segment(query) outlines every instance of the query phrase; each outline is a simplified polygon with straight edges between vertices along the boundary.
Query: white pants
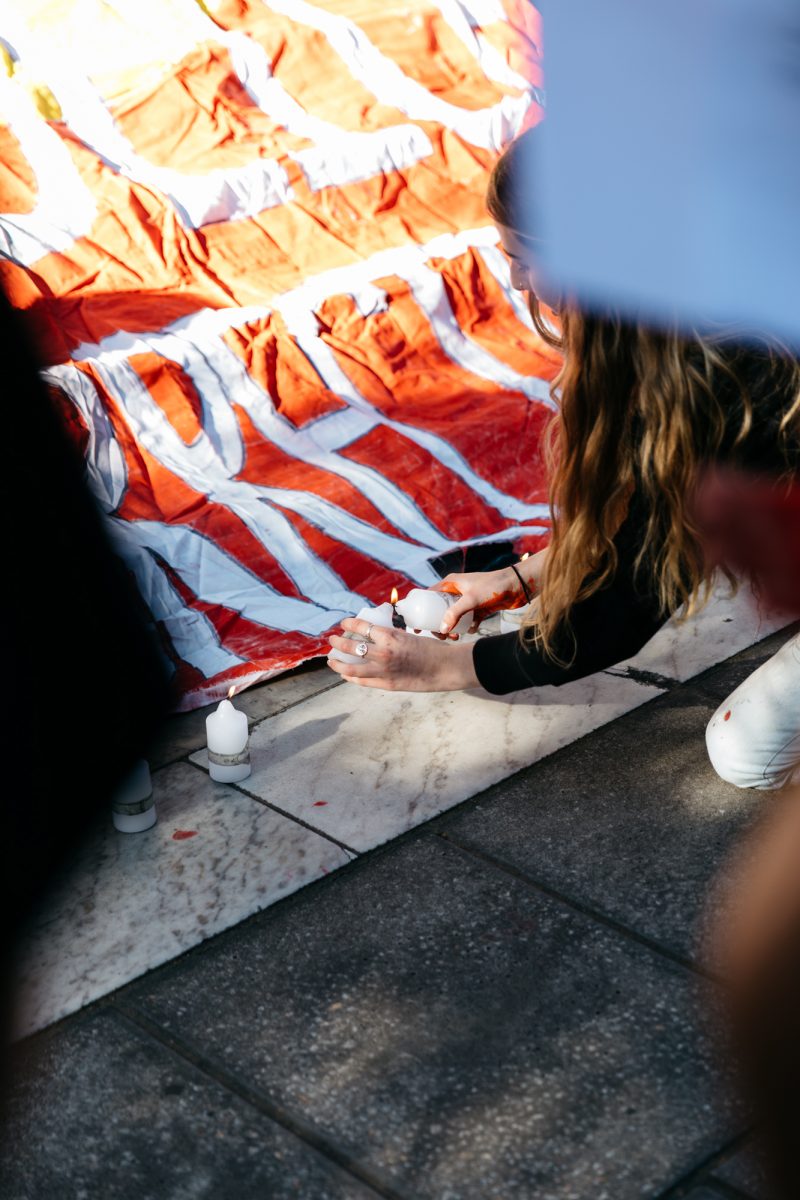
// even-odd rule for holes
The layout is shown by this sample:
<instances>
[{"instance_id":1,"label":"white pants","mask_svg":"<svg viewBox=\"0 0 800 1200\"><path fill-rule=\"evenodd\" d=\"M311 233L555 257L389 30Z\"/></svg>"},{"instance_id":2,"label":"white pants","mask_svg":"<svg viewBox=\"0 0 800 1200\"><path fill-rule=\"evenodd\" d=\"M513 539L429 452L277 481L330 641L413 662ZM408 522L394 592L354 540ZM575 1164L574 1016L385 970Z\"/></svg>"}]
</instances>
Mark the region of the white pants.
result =
<instances>
[{"instance_id":1,"label":"white pants","mask_svg":"<svg viewBox=\"0 0 800 1200\"><path fill-rule=\"evenodd\" d=\"M724 780L742 788L776 789L800 780L800 633L789 641L770 659L753 672L720 706L707 726L706 741L712 766Z\"/></svg>"}]
</instances>

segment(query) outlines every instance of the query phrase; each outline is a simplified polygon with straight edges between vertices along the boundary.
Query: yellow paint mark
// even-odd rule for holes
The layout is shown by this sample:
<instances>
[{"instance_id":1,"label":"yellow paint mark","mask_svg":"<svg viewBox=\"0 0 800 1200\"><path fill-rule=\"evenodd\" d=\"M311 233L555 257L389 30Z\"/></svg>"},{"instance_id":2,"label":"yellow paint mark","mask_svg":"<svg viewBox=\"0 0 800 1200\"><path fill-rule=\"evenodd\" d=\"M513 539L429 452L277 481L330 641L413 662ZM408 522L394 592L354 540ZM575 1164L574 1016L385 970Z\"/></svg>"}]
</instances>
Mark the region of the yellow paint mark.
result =
<instances>
[{"instance_id":1,"label":"yellow paint mark","mask_svg":"<svg viewBox=\"0 0 800 1200\"><path fill-rule=\"evenodd\" d=\"M30 84L29 92L38 110L47 120L58 121L63 119L62 109L56 98L48 86L42 83Z\"/></svg>"}]
</instances>

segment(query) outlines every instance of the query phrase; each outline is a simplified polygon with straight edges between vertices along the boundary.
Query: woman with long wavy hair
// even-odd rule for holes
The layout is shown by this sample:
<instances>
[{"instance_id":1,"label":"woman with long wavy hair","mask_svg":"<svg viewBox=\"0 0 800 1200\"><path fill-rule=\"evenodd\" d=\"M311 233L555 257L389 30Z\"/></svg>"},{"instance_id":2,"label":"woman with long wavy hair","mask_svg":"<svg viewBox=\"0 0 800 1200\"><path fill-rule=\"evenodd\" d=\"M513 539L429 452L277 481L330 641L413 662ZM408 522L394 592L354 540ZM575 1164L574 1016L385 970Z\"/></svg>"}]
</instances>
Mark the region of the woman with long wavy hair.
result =
<instances>
[{"instance_id":1,"label":"woman with long wavy hair","mask_svg":"<svg viewBox=\"0 0 800 1200\"><path fill-rule=\"evenodd\" d=\"M540 296L537 284L537 236L529 199L519 181L531 178L527 163L535 130L511 143L492 173L486 202L511 262L511 285L528 294L531 317L540 336L563 352L563 366L552 388L558 409L548 434L552 536L546 550L502 571L448 575L443 586L460 594L441 629L447 635L463 614L473 611L478 622L494 610L523 604L535 592L521 634L505 634L457 646L411 636L399 630L374 629L366 657L358 664L328 661L349 682L396 690L449 690L480 685L496 695L542 684L557 685L603 669L634 655L678 607L688 616L704 604L714 575L693 516L693 496L701 470L718 462L772 477L794 476L800 467L800 363L781 346L766 339L738 340L730 330L655 330L610 311L589 313L568 297ZM367 623L350 618L343 627L364 637ZM557 309L560 333L542 308ZM331 645L346 651L348 643L334 635ZM795 689L800 702L800 674Z\"/></svg>"}]
</instances>

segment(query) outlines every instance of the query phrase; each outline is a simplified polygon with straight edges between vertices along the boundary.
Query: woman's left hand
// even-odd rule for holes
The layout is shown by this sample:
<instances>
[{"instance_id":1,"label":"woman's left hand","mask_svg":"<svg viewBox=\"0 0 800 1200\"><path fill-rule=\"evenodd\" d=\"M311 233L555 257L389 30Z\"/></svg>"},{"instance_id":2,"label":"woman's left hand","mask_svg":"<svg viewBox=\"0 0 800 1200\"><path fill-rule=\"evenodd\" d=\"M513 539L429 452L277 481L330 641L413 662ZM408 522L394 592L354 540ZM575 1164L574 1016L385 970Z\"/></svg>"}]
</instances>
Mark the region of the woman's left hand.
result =
<instances>
[{"instance_id":1,"label":"woman's left hand","mask_svg":"<svg viewBox=\"0 0 800 1200\"><path fill-rule=\"evenodd\" d=\"M366 655L356 664L328 658L329 667L349 682L364 686L400 691L448 691L479 686L472 659L472 645L468 643L457 644L413 635L403 630L375 626L363 619L347 618L342 623L344 630L361 635L368 647ZM354 656L357 642L331 634L331 647Z\"/></svg>"}]
</instances>

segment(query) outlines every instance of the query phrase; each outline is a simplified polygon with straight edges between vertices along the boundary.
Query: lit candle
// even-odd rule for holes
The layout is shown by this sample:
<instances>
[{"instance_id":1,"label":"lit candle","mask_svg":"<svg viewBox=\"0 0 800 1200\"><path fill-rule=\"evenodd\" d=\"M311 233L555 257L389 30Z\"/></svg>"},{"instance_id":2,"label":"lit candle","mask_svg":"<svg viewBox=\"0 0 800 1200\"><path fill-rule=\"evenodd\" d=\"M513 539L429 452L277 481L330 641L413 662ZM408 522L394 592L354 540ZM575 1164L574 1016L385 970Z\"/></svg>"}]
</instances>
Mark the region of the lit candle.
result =
<instances>
[{"instance_id":1,"label":"lit candle","mask_svg":"<svg viewBox=\"0 0 800 1200\"><path fill-rule=\"evenodd\" d=\"M251 772L247 715L230 702L235 690L232 686L226 699L222 700L215 711L206 718L209 773L212 779L221 782L236 782L247 778Z\"/></svg>"},{"instance_id":2,"label":"lit candle","mask_svg":"<svg viewBox=\"0 0 800 1200\"><path fill-rule=\"evenodd\" d=\"M407 627L404 619L397 611L398 593L397 587L393 587L390 598L392 609L392 622L394 627L404 629Z\"/></svg>"},{"instance_id":3,"label":"lit candle","mask_svg":"<svg viewBox=\"0 0 800 1200\"><path fill-rule=\"evenodd\" d=\"M429 589L412 589L397 605L397 610L404 619L408 630L434 631L439 632L442 620L449 609L460 597L440 591ZM451 632L466 633L471 623L471 614L467 613L459 621Z\"/></svg>"},{"instance_id":4,"label":"lit candle","mask_svg":"<svg viewBox=\"0 0 800 1200\"><path fill-rule=\"evenodd\" d=\"M393 605L388 601L375 608L364 607L356 615L356 619L363 620L373 625L392 629L394 612ZM346 653L334 648L330 650L329 657L338 661L353 663L359 663L363 660L357 656ZM356 642L362 642L366 640L363 634L354 633L347 631L342 636L347 639Z\"/></svg>"},{"instance_id":5,"label":"lit candle","mask_svg":"<svg viewBox=\"0 0 800 1200\"><path fill-rule=\"evenodd\" d=\"M117 831L125 833L136 833L145 831L156 824L156 813L149 765L145 759L139 759L113 795L111 804L113 825Z\"/></svg>"}]
</instances>

